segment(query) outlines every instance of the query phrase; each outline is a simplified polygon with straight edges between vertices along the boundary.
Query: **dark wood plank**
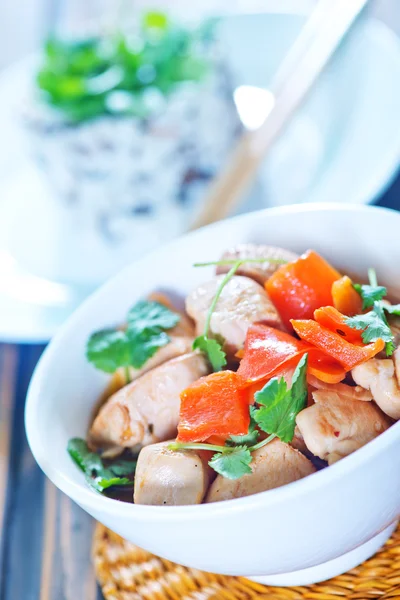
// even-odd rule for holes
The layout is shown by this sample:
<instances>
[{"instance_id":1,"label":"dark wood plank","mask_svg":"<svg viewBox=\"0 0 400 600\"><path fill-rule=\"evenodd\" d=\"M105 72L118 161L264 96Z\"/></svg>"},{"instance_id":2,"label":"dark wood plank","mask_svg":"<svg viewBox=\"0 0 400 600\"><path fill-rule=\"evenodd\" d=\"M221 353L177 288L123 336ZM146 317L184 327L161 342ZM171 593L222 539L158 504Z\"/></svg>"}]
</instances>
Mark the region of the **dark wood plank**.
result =
<instances>
[{"instance_id":1,"label":"dark wood plank","mask_svg":"<svg viewBox=\"0 0 400 600\"><path fill-rule=\"evenodd\" d=\"M27 444L24 427L24 411L26 392L34 368L43 348L39 346L16 347L0 345L0 519L3 514L3 526L0 533L0 599L8 600L96 600L98 592L93 571L90 552L93 524L92 520L88 515L54 487L44 476L36 464Z\"/></svg>"}]
</instances>

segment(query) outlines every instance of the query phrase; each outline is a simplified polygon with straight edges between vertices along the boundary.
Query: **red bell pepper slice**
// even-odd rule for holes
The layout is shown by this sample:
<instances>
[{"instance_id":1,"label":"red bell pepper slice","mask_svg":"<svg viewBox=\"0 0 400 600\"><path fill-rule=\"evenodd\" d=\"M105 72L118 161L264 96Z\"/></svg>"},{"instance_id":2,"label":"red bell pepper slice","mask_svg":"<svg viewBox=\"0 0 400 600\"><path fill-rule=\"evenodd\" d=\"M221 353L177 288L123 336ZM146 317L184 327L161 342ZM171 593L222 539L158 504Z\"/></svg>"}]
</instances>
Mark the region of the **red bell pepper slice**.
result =
<instances>
[{"instance_id":1,"label":"red bell pepper slice","mask_svg":"<svg viewBox=\"0 0 400 600\"><path fill-rule=\"evenodd\" d=\"M291 322L294 329L301 339L304 340L318 348L338 362L348 371L379 353L385 346L385 342L381 339L367 345L356 345L347 341L340 335L330 330L313 320L292 320Z\"/></svg>"},{"instance_id":2,"label":"red bell pepper slice","mask_svg":"<svg viewBox=\"0 0 400 600\"><path fill-rule=\"evenodd\" d=\"M337 362L316 348L284 332L262 324L254 324L248 329L242 359L237 373L250 384L262 381L262 385L269 378L280 375L284 369L296 364L302 355L307 352L309 353L308 370L327 383L339 383L345 376L345 371ZM260 389L259 385L251 385L251 393Z\"/></svg>"},{"instance_id":3,"label":"red bell pepper slice","mask_svg":"<svg viewBox=\"0 0 400 600\"><path fill-rule=\"evenodd\" d=\"M308 345L307 345L286 333L263 324L257 323L249 327L246 337L243 356L237 373L246 380L256 380L266 377L289 360L299 357L307 351Z\"/></svg>"},{"instance_id":4,"label":"red bell pepper slice","mask_svg":"<svg viewBox=\"0 0 400 600\"><path fill-rule=\"evenodd\" d=\"M336 308L328 306L318 309L314 312L314 318L319 324L335 333L339 334L342 338L351 343L359 344L359 345L363 344L362 336L362 332L349 327L346 323L347 316L339 312Z\"/></svg>"},{"instance_id":5,"label":"red bell pepper slice","mask_svg":"<svg viewBox=\"0 0 400 600\"><path fill-rule=\"evenodd\" d=\"M319 307L333 304L332 293L332 284L341 277L338 271L313 250L309 250L296 260L280 267L266 282L265 288L286 326L290 327L290 319L305 319L312 318L314 311Z\"/></svg>"},{"instance_id":6,"label":"red bell pepper slice","mask_svg":"<svg viewBox=\"0 0 400 600\"><path fill-rule=\"evenodd\" d=\"M348 316L353 316L362 312L362 300L360 294L354 289L352 280L348 276L344 276L338 280L333 282L332 287L332 298L334 307L340 312Z\"/></svg>"},{"instance_id":7,"label":"red bell pepper slice","mask_svg":"<svg viewBox=\"0 0 400 600\"><path fill-rule=\"evenodd\" d=\"M249 410L249 395L244 380L236 373L228 370L214 373L201 378L181 393L180 419L178 427L178 442L198 442L207 440L212 436L218 436L224 439L232 435L245 435L248 431L250 421Z\"/></svg>"}]
</instances>

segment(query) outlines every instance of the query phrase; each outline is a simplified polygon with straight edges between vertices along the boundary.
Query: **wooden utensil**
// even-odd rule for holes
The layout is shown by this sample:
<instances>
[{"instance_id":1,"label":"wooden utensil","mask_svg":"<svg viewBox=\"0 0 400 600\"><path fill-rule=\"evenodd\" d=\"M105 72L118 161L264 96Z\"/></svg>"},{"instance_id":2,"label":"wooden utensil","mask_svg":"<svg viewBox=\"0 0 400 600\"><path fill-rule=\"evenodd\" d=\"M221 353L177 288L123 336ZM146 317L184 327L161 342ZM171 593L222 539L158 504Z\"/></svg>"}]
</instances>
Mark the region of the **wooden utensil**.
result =
<instances>
[{"instance_id":1,"label":"wooden utensil","mask_svg":"<svg viewBox=\"0 0 400 600\"><path fill-rule=\"evenodd\" d=\"M252 182L264 157L305 97L318 77L369 0L320 0L277 72L271 84L270 89L274 95L275 101L263 124L254 131L247 131L240 138L227 163L211 186L200 213L195 219L190 229L195 229L222 219L234 210Z\"/></svg>"}]
</instances>

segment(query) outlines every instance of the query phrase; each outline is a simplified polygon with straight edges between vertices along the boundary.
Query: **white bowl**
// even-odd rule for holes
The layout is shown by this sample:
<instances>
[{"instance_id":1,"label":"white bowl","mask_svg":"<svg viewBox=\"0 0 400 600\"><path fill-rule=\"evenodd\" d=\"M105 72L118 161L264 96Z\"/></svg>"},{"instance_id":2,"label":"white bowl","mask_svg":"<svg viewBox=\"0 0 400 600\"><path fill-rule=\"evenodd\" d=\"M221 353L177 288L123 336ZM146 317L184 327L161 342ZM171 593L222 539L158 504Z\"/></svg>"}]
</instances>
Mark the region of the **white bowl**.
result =
<instances>
[{"instance_id":1,"label":"white bowl","mask_svg":"<svg viewBox=\"0 0 400 600\"><path fill-rule=\"evenodd\" d=\"M329 205L305 205L271 209L222 222L179 239L128 267L93 295L73 316L56 336L44 354L36 370L29 390L26 409L26 426L29 443L37 462L52 482L98 520L127 539L152 552L179 563L212 572L253 577L260 581L276 584L302 584L328 578L355 566L374 552L392 532L400 512L400 423L395 425L365 447L327 469L284 487L240 499L205 505L180 507L159 507L125 504L102 496L87 487L82 474L72 462L66 451L68 439L75 436L84 436L93 406L108 378L94 369L85 361L85 343L90 333L105 326L121 322L133 303L155 289L169 290L184 295L194 286L211 276L212 269L194 269L193 262L217 259L225 248L239 242L266 242L302 251L312 246L340 268L365 275L368 266L376 267L380 283L400 288L400 252L398 241L400 214L382 208Z\"/></svg>"}]
</instances>

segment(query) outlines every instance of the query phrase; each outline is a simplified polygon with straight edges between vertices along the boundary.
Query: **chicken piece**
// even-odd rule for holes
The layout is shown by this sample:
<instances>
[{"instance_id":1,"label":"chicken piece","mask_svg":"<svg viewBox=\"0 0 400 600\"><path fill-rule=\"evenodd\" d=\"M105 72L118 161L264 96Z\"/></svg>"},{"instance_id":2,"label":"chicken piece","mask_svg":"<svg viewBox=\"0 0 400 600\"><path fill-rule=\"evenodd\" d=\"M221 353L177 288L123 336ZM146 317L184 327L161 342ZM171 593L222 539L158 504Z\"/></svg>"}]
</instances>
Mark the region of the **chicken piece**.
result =
<instances>
[{"instance_id":1,"label":"chicken piece","mask_svg":"<svg viewBox=\"0 0 400 600\"><path fill-rule=\"evenodd\" d=\"M204 452L200 453L190 450L170 451L167 447L173 440L144 447L139 454L135 476L134 493L134 500L135 504L158 505L189 505L201 503L208 489L213 471L209 466Z\"/></svg>"},{"instance_id":2,"label":"chicken piece","mask_svg":"<svg viewBox=\"0 0 400 600\"><path fill-rule=\"evenodd\" d=\"M208 363L200 353L189 353L171 360L143 375L111 396L100 410L92 425L89 434L89 440L92 447L106 449L118 447L131 448L138 444L146 445L166 440L176 435L179 418L180 400L180 393L193 382L208 373Z\"/></svg>"},{"instance_id":3,"label":"chicken piece","mask_svg":"<svg viewBox=\"0 0 400 600\"><path fill-rule=\"evenodd\" d=\"M221 260L236 260L248 258L251 259L257 258L264 259L279 259L288 262L296 260L299 256L289 250L277 247L265 245L258 245L257 244L241 244L228 250L222 255ZM238 269L237 274L249 277L262 285L268 280L275 271L279 268L280 264L272 262L263 262L259 263L248 263L244 264ZM216 271L217 275L228 272L232 265L219 265Z\"/></svg>"},{"instance_id":4,"label":"chicken piece","mask_svg":"<svg viewBox=\"0 0 400 600\"><path fill-rule=\"evenodd\" d=\"M253 459L251 465L252 473L235 480L228 479L219 474L210 487L205 501L206 503L242 497L279 487L302 478L315 472L315 468L310 461L297 450L277 439L276 439L265 446L253 452Z\"/></svg>"},{"instance_id":5,"label":"chicken piece","mask_svg":"<svg viewBox=\"0 0 400 600\"><path fill-rule=\"evenodd\" d=\"M331 464L355 451L376 437L390 426L390 421L374 403L355 400L349 401L349 398L328 390L320 390L312 393L316 404L303 410L297 415L296 422L307 447L310 452Z\"/></svg>"},{"instance_id":6,"label":"chicken piece","mask_svg":"<svg viewBox=\"0 0 400 600\"><path fill-rule=\"evenodd\" d=\"M262 322L276 328L284 328L277 311L262 286L247 277L239 276L234 276L223 289L212 315L210 326L212 334L221 336L225 341L225 351L230 355L234 355L239 348L243 347L247 330L253 322ZM196 330L198 335L203 333L208 311L223 277L222 274L201 285L191 292L186 301L186 309L188 313L196 322Z\"/></svg>"},{"instance_id":7,"label":"chicken piece","mask_svg":"<svg viewBox=\"0 0 400 600\"><path fill-rule=\"evenodd\" d=\"M352 400L367 401L373 400L372 394L369 390L365 389L359 385L351 386L343 383L331 384L321 381L316 377L308 374L307 380L311 389L313 390L327 390L338 393L341 396Z\"/></svg>"},{"instance_id":8,"label":"chicken piece","mask_svg":"<svg viewBox=\"0 0 400 600\"><path fill-rule=\"evenodd\" d=\"M384 413L396 420L400 419L400 389L399 385L400 367L400 348L397 348L394 353L393 358L389 358L381 359L373 358L353 369L352 374L354 381L359 385L371 392L374 400Z\"/></svg>"}]
</instances>

